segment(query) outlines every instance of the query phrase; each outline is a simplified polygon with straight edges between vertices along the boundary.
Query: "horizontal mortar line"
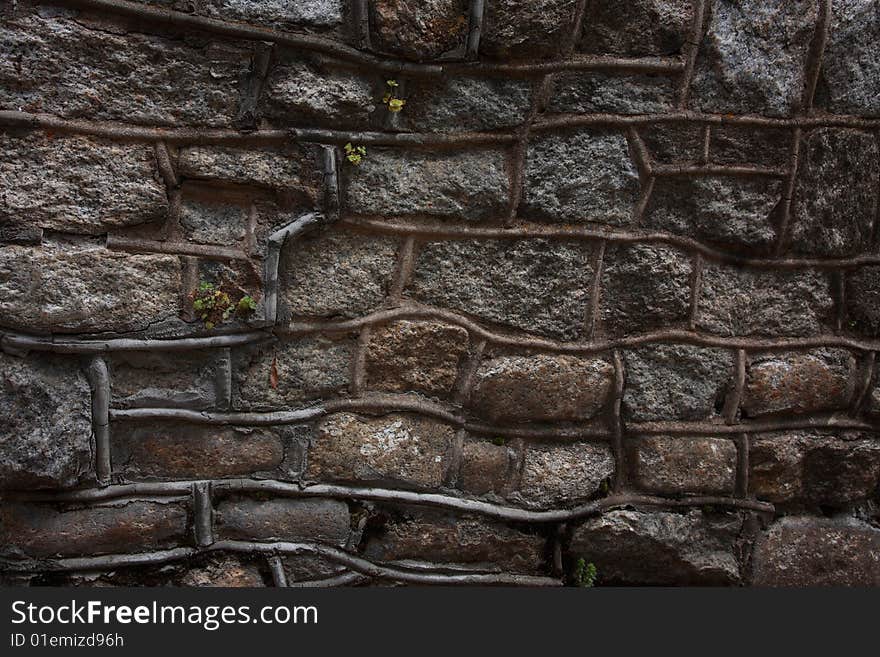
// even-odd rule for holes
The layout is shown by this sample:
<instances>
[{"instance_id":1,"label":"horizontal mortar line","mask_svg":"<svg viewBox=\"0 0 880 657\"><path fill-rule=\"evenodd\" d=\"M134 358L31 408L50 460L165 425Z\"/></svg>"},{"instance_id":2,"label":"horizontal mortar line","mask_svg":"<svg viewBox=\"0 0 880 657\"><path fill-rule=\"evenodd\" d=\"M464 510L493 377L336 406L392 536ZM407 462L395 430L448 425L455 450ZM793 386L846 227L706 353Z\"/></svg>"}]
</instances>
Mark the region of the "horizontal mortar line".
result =
<instances>
[{"instance_id":1,"label":"horizontal mortar line","mask_svg":"<svg viewBox=\"0 0 880 657\"><path fill-rule=\"evenodd\" d=\"M710 505L727 506L771 513L775 512L775 506L769 502L724 496L707 496L672 498L634 494L617 494L567 509L534 510L437 493L335 484L317 484L305 485L277 480L217 479L210 482L213 492L270 494L285 497L351 499L407 504L447 509L489 517L505 521L531 523L558 523L594 516L614 507L633 505L660 506L693 506ZM123 498L176 497L189 494L195 481L161 482L111 485L106 487L68 491L13 491L4 493L3 498L33 502L63 502L94 503Z\"/></svg>"},{"instance_id":2,"label":"horizontal mortar line","mask_svg":"<svg viewBox=\"0 0 880 657\"><path fill-rule=\"evenodd\" d=\"M237 145L282 143L292 141L328 144L340 144L355 142L364 145L395 145L430 146L482 144L503 144L515 142L518 136L512 131L441 133L388 133L372 131L336 130L317 128L305 128L269 129L246 132L231 129L209 128L142 126L110 121L93 121L66 119L49 114L35 114L9 110L0 110L0 126L31 129L40 129L128 141L163 141L176 144L226 144Z\"/></svg>"},{"instance_id":3,"label":"horizontal mortar line","mask_svg":"<svg viewBox=\"0 0 880 657\"><path fill-rule=\"evenodd\" d=\"M765 350L806 349L817 347L843 347L861 351L875 351L880 349L880 340L862 340L835 335L821 335L797 338L756 338L712 335L683 329L666 329L626 337L585 342L563 342L540 337L506 335L492 331L464 316L450 311L413 304L391 309L378 311L357 319L338 321L333 320L291 323L286 327L275 327L276 335L295 335L325 332L336 333L347 333L367 325L383 324L400 319L427 319L440 320L460 326L477 336L498 345L560 353L591 354L610 351L617 348L635 347L656 342L676 342L704 346L761 351Z\"/></svg>"},{"instance_id":4,"label":"horizontal mortar line","mask_svg":"<svg viewBox=\"0 0 880 657\"><path fill-rule=\"evenodd\" d=\"M272 339L271 334L259 331L202 337L158 339L141 339L127 338L97 339L93 340L68 338L60 335L36 336L3 331L0 343L4 351L20 352L33 350L60 353L80 353L84 354L120 351L182 351L218 348L235 346Z\"/></svg>"},{"instance_id":5,"label":"horizontal mortar line","mask_svg":"<svg viewBox=\"0 0 880 657\"><path fill-rule=\"evenodd\" d=\"M694 166L658 165L654 164L651 171L652 175L669 177L682 176L692 176L696 177L707 176L759 176L781 178L786 178L790 175L788 169L770 167L750 166L732 166L714 165Z\"/></svg>"},{"instance_id":6,"label":"horizontal mortar line","mask_svg":"<svg viewBox=\"0 0 880 657\"><path fill-rule=\"evenodd\" d=\"M330 588L354 585L369 581L369 578L361 573L348 571L334 576L316 580L309 580L291 581L286 584L286 588Z\"/></svg>"},{"instance_id":7,"label":"horizontal mortar line","mask_svg":"<svg viewBox=\"0 0 880 657\"><path fill-rule=\"evenodd\" d=\"M715 261L763 269L791 269L795 268L828 269L854 268L863 266L880 264L880 253L859 255L846 258L752 258L722 251L690 238L660 231L624 231L611 228L597 228L585 225L557 225L524 220L512 226L488 226L406 220L394 220L390 221L355 215L347 215L338 220L340 224L390 235L414 235L427 238L466 239L512 239L533 238L620 242L624 243L653 242L667 244L689 251L695 251Z\"/></svg>"},{"instance_id":8,"label":"horizontal mortar line","mask_svg":"<svg viewBox=\"0 0 880 657\"><path fill-rule=\"evenodd\" d=\"M667 74L674 74L684 70L686 64L678 58L649 57L627 58L577 54L569 58L535 63L486 63L482 62L418 63L368 53L331 39L242 23L194 15L168 9L163 9L123 0L48 0L52 4L60 4L104 11L161 24L199 30L239 39L272 42L280 46L315 51L366 68L407 74L416 77L434 77L445 74L534 75L570 70L604 70Z\"/></svg>"},{"instance_id":9,"label":"horizontal mortar line","mask_svg":"<svg viewBox=\"0 0 880 657\"><path fill-rule=\"evenodd\" d=\"M229 260L249 260L248 254L239 249L200 244L132 238L109 234L107 238L106 245L108 249L142 253L156 253L203 256Z\"/></svg>"},{"instance_id":10,"label":"horizontal mortar line","mask_svg":"<svg viewBox=\"0 0 880 657\"><path fill-rule=\"evenodd\" d=\"M880 424L840 415L824 415L820 417L807 417L790 420L751 420L734 424L726 424L706 422L691 422L663 421L636 423L626 423L626 430L629 435L636 436L640 434L662 434L719 435L763 433L799 429L849 429L869 431L880 431Z\"/></svg>"},{"instance_id":11,"label":"horizontal mortar line","mask_svg":"<svg viewBox=\"0 0 880 657\"><path fill-rule=\"evenodd\" d=\"M880 119L869 118L847 115L808 115L785 118L777 118L753 115L713 114L685 110L663 113L622 115L622 114L601 113L544 115L541 119L531 124L531 130L538 131L595 125L618 126L644 125L653 123L686 122L720 125L731 125L755 127L790 128L845 127L872 130L880 128Z\"/></svg>"},{"instance_id":12,"label":"horizontal mortar line","mask_svg":"<svg viewBox=\"0 0 880 657\"><path fill-rule=\"evenodd\" d=\"M561 581L553 578L505 573L478 573L456 574L431 573L384 565L370 561L336 548L316 543L275 541L266 543L251 541L223 540L201 548L186 547L135 554L116 554L87 557L61 558L20 562L3 562L12 570L20 572L59 571L86 571L127 566L164 563L217 552L260 553L278 555L311 555L323 557L369 577L416 583L461 584L514 584L532 586L561 585Z\"/></svg>"}]
</instances>

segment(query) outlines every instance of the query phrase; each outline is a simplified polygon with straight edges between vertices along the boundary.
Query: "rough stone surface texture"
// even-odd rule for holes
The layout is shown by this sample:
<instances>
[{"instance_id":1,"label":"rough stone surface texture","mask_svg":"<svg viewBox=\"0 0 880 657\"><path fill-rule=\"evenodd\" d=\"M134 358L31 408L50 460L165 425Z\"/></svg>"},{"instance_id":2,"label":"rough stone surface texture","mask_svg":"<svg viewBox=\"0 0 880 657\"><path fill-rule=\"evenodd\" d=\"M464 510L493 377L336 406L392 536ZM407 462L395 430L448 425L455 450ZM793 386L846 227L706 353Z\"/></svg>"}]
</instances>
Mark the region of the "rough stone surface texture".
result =
<instances>
[{"instance_id":1,"label":"rough stone surface texture","mask_svg":"<svg viewBox=\"0 0 880 657\"><path fill-rule=\"evenodd\" d=\"M110 3L17 0L0 4L0 584L89 586L394 586L405 584L577 585L592 562L596 585L880 586L880 4L874 0L148 0Z\"/></svg>"}]
</instances>

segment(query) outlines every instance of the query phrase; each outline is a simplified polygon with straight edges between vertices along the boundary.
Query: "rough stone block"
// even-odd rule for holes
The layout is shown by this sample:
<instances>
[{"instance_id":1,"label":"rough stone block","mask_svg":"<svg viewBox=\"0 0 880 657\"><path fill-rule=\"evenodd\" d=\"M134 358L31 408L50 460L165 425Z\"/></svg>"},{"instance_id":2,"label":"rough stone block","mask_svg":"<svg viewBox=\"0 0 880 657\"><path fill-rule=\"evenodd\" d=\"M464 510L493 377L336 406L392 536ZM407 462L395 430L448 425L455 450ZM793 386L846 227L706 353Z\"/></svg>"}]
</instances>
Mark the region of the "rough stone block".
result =
<instances>
[{"instance_id":1,"label":"rough stone block","mask_svg":"<svg viewBox=\"0 0 880 657\"><path fill-rule=\"evenodd\" d=\"M208 409L224 401L219 396L225 386L224 380L229 367L220 353L209 351L172 354L152 351L119 351L106 358L111 374L111 389L113 406L122 408L141 407L189 408Z\"/></svg>"},{"instance_id":2,"label":"rough stone block","mask_svg":"<svg viewBox=\"0 0 880 657\"><path fill-rule=\"evenodd\" d=\"M487 0L480 49L482 54L502 59L515 58L548 58L558 54L564 42L573 31L577 0L543 0L539 2L532 0Z\"/></svg>"},{"instance_id":3,"label":"rough stone block","mask_svg":"<svg viewBox=\"0 0 880 657\"><path fill-rule=\"evenodd\" d=\"M571 132L536 136L531 139L527 152L524 179L523 203L519 213L527 218L566 223L579 223L594 222L618 226L631 224L640 189L638 172L631 158L626 138L620 133L587 128Z\"/></svg>"},{"instance_id":4,"label":"rough stone block","mask_svg":"<svg viewBox=\"0 0 880 657\"><path fill-rule=\"evenodd\" d=\"M730 585L740 582L740 569L738 543L744 520L739 514L729 513L709 514L696 510L683 513L660 511L615 510L588 521L575 530L569 549L572 558L582 558L595 564L603 584L658 585Z\"/></svg>"},{"instance_id":5,"label":"rough stone block","mask_svg":"<svg viewBox=\"0 0 880 657\"><path fill-rule=\"evenodd\" d=\"M582 336L590 301L589 286L594 271L591 262L592 246L574 242L551 242L544 239L533 238L520 240L463 240L427 243L418 256L408 291L412 296L421 301L542 335L569 340Z\"/></svg>"},{"instance_id":6,"label":"rough stone block","mask_svg":"<svg viewBox=\"0 0 880 657\"><path fill-rule=\"evenodd\" d=\"M523 461L522 475L519 490L510 497L528 507L544 509L569 507L585 502L597 493L604 482L614 475L614 460L609 446L603 443L572 443L563 445L530 445L526 450Z\"/></svg>"},{"instance_id":7,"label":"rough stone block","mask_svg":"<svg viewBox=\"0 0 880 657\"><path fill-rule=\"evenodd\" d=\"M280 302L287 305L284 309L288 315L299 316L350 318L359 316L377 308L385 299L395 267L398 241L392 238L362 235L347 231L336 230L302 237L285 242L279 267Z\"/></svg>"},{"instance_id":8,"label":"rough stone block","mask_svg":"<svg viewBox=\"0 0 880 657\"><path fill-rule=\"evenodd\" d=\"M850 271L845 277L845 304L849 328L859 333L871 336L880 336L880 266L867 266Z\"/></svg>"},{"instance_id":9,"label":"rough stone block","mask_svg":"<svg viewBox=\"0 0 880 657\"><path fill-rule=\"evenodd\" d=\"M334 340L317 336L305 336L258 349L245 350L236 356L234 377L236 381L235 404L237 408L252 410L284 409L303 401L345 393L350 385L350 373L355 344L352 339Z\"/></svg>"},{"instance_id":10,"label":"rough stone block","mask_svg":"<svg viewBox=\"0 0 880 657\"><path fill-rule=\"evenodd\" d=\"M531 107L532 82L518 79L457 77L439 79L429 78L422 82L408 82L403 97L407 102L399 116L404 125L410 129L419 132L436 131L440 132L487 131L518 126L525 122Z\"/></svg>"},{"instance_id":11,"label":"rough stone block","mask_svg":"<svg viewBox=\"0 0 880 657\"><path fill-rule=\"evenodd\" d=\"M117 505L75 509L59 510L49 505L27 504L6 502L0 508L0 551L7 556L41 557L91 555L134 552L155 548L175 547L187 543L187 510L178 504L137 501Z\"/></svg>"},{"instance_id":12,"label":"rough stone block","mask_svg":"<svg viewBox=\"0 0 880 657\"><path fill-rule=\"evenodd\" d=\"M704 130L702 125L693 123L673 123L662 122L639 128L639 134L646 146L653 161L663 164L694 164L701 160L703 154Z\"/></svg>"},{"instance_id":13,"label":"rough stone block","mask_svg":"<svg viewBox=\"0 0 880 657\"><path fill-rule=\"evenodd\" d=\"M163 220L168 209L168 201L164 186L158 178L153 150L149 145L105 142L83 137L64 136L51 138L39 135L20 136L9 132L0 132L0 186L3 190L0 200L0 226L30 226L71 233L101 233L112 227L126 226Z\"/></svg>"},{"instance_id":14,"label":"rough stone block","mask_svg":"<svg viewBox=\"0 0 880 657\"><path fill-rule=\"evenodd\" d=\"M429 395L445 396L451 394L457 379L459 366L468 351L469 339L467 331L461 327L433 322L402 320L373 329L366 351L365 362L366 385L371 389L393 392L418 392Z\"/></svg>"},{"instance_id":15,"label":"rough stone block","mask_svg":"<svg viewBox=\"0 0 880 657\"><path fill-rule=\"evenodd\" d=\"M696 325L711 332L729 336L746 335L805 336L819 333L832 314L833 306L829 282L822 272L813 270L787 271L752 270L708 262L704 267L697 307Z\"/></svg>"},{"instance_id":16,"label":"rough stone block","mask_svg":"<svg viewBox=\"0 0 880 657\"><path fill-rule=\"evenodd\" d=\"M69 118L107 119L139 124L229 127L233 125L239 109L240 81L250 68L255 46L238 42L211 42L202 37L185 40L168 38L106 27L103 23L87 26L84 20L71 20L63 10L42 10L34 14L24 14L6 20L0 30L0 104L6 109L20 109L31 112L45 112Z\"/></svg>"},{"instance_id":17,"label":"rough stone block","mask_svg":"<svg viewBox=\"0 0 880 657\"><path fill-rule=\"evenodd\" d=\"M791 158L792 142L792 134L790 130L773 128L762 128L753 126L719 125L711 128L709 161L714 164L735 165L759 165L769 167L788 167Z\"/></svg>"},{"instance_id":18,"label":"rough stone block","mask_svg":"<svg viewBox=\"0 0 880 657\"><path fill-rule=\"evenodd\" d=\"M111 438L114 473L128 479L142 480L161 479L205 479L249 475L277 470L284 458L284 447L279 437L270 431L259 429L240 429L161 422L152 422L148 424L115 422L112 426Z\"/></svg>"},{"instance_id":19,"label":"rough stone block","mask_svg":"<svg viewBox=\"0 0 880 657\"><path fill-rule=\"evenodd\" d=\"M234 203L230 199L219 196L215 190L205 190L208 194L196 196L185 193L180 209L179 219L186 240L196 243L227 246L244 245L249 217L248 209L245 205Z\"/></svg>"},{"instance_id":20,"label":"rough stone block","mask_svg":"<svg viewBox=\"0 0 880 657\"><path fill-rule=\"evenodd\" d=\"M824 103L829 111L838 114L852 114L866 116L880 116L880 60L871 54L880 39L880 17L876 3L871 0L835 0L832 4L828 38L824 52L819 96L826 95Z\"/></svg>"},{"instance_id":21,"label":"rough stone block","mask_svg":"<svg viewBox=\"0 0 880 657\"><path fill-rule=\"evenodd\" d=\"M185 177L203 180L221 181L239 184L284 189L287 194L294 194L298 196L297 200L310 201L315 208L323 195L323 167L318 149L310 146L291 145L281 149L259 148L239 148L223 146L199 146L182 147L179 154L179 174Z\"/></svg>"},{"instance_id":22,"label":"rough stone block","mask_svg":"<svg viewBox=\"0 0 880 657\"><path fill-rule=\"evenodd\" d=\"M691 258L679 251L663 246L648 244L622 244L607 246L603 261L601 299L602 326L607 333L614 336L629 335L667 327L687 320L690 312L692 266Z\"/></svg>"},{"instance_id":23,"label":"rough stone block","mask_svg":"<svg viewBox=\"0 0 880 657\"><path fill-rule=\"evenodd\" d=\"M834 519L799 517L781 518L757 539L752 563L754 568L753 584L757 586L810 587L823 586L880 586L880 530L854 519Z\"/></svg>"},{"instance_id":24,"label":"rough stone block","mask_svg":"<svg viewBox=\"0 0 880 657\"><path fill-rule=\"evenodd\" d=\"M70 487L90 478L92 455L91 397L88 383L75 360L63 358L36 358L20 359L0 353L0 489L16 489Z\"/></svg>"},{"instance_id":25,"label":"rough stone block","mask_svg":"<svg viewBox=\"0 0 880 657\"><path fill-rule=\"evenodd\" d=\"M302 127L324 126L330 128L368 129L382 98L384 79L377 75L367 76L325 60L314 61L297 53L280 57L280 62L273 67L267 78L264 91L259 102L259 114L274 125Z\"/></svg>"},{"instance_id":26,"label":"rough stone block","mask_svg":"<svg viewBox=\"0 0 880 657\"><path fill-rule=\"evenodd\" d=\"M859 131L824 128L808 132L801 148L793 205L792 246L797 252L825 256L840 256L855 255L866 250L870 246L880 187L880 147L874 135Z\"/></svg>"},{"instance_id":27,"label":"rough stone block","mask_svg":"<svg viewBox=\"0 0 880 657\"><path fill-rule=\"evenodd\" d=\"M579 49L592 54L626 56L630 57L674 55L680 53L690 34L693 22L694 4L691 0L638 0L622 3L618 0L596 0L590 3L584 22L583 35L579 44Z\"/></svg>"},{"instance_id":28,"label":"rough stone block","mask_svg":"<svg viewBox=\"0 0 880 657\"><path fill-rule=\"evenodd\" d=\"M711 5L708 29L699 50L692 87L691 106L708 112L727 113L751 113L772 116L791 116L799 110L805 83L806 58L815 29L818 16L818 0L795 0L784 2L768 2L764 0L715 0Z\"/></svg>"},{"instance_id":29,"label":"rough stone block","mask_svg":"<svg viewBox=\"0 0 880 657\"><path fill-rule=\"evenodd\" d=\"M849 404L855 383L856 362L851 352L839 349L822 349L813 351L763 355L752 359L747 368L747 379L742 401L743 414L754 417L777 413L802 414L843 409Z\"/></svg>"},{"instance_id":30,"label":"rough stone block","mask_svg":"<svg viewBox=\"0 0 880 657\"><path fill-rule=\"evenodd\" d=\"M324 30L341 26L345 13L345 0L261 0L257 3L250 0L206 0L202 11L208 16L221 19L241 21L259 25L288 29ZM185 3L187 0L175 0L176 4Z\"/></svg>"},{"instance_id":31,"label":"rough stone block","mask_svg":"<svg viewBox=\"0 0 880 657\"><path fill-rule=\"evenodd\" d=\"M500 568L506 572L533 573L542 569L544 562L545 538L519 531L503 524L476 517L458 517L444 512L406 511L389 516L373 535L368 536L363 555L372 561L391 562L412 560L440 564L465 564L473 568L482 567Z\"/></svg>"},{"instance_id":32,"label":"rough stone block","mask_svg":"<svg viewBox=\"0 0 880 657\"><path fill-rule=\"evenodd\" d=\"M541 421L575 421L588 419L599 413L605 405L613 385L614 367L605 360L584 358L574 356L537 354L533 356L503 356L483 361L476 372L470 406L479 415L493 422L506 423Z\"/></svg>"},{"instance_id":33,"label":"rough stone block","mask_svg":"<svg viewBox=\"0 0 880 657\"><path fill-rule=\"evenodd\" d=\"M465 441L462 452L461 467L459 474L458 487L467 492L478 495L482 495L492 493L499 494L504 492L514 474L516 460L513 450L503 444L503 440L494 442L474 439Z\"/></svg>"},{"instance_id":34,"label":"rough stone block","mask_svg":"<svg viewBox=\"0 0 880 657\"><path fill-rule=\"evenodd\" d=\"M501 216L506 211L510 184L503 151L480 150L434 153L375 148L370 148L360 166L344 167L344 203L350 212L362 214L397 215L425 214L474 221Z\"/></svg>"},{"instance_id":35,"label":"rough stone block","mask_svg":"<svg viewBox=\"0 0 880 657\"><path fill-rule=\"evenodd\" d=\"M640 114L660 113L668 111L673 107L675 100L675 79L666 76L647 74L615 74L587 71L560 75L555 79L554 90L549 103L549 111L563 113L595 113Z\"/></svg>"},{"instance_id":36,"label":"rough stone block","mask_svg":"<svg viewBox=\"0 0 880 657\"><path fill-rule=\"evenodd\" d=\"M266 586L266 581L257 564L238 556L224 556L210 560L206 563L187 570L181 579L181 585L188 587L251 588L260 588Z\"/></svg>"},{"instance_id":37,"label":"rough stone block","mask_svg":"<svg viewBox=\"0 0 880 657\"><path fill-rule=\"evenodd\" d=\"M624 354L625 372L625 385L623 401L623 413L626 420L635 422L665 420L702 420L716 416L722 407L725 395L732 384L733 354L726 350L679 344L660 344L633 349Z\"/></svg>"},{"instance_id":38,"label":"rough stone block","mask_svg":"<svg viewBox=\"0 0 880 657\"><path fill-rule=\"evenodd\" d=\"M871 497L880 481L880 446L869 437L844 435L840 437L809 432L796 433L769 434L753 437L750 442L749 460L750 466L749 486L756 497L776 503L805 502L827 506L844 505Z\"/></svg>"},{"instance_id":39,"label":"rough stone block","mask_svg":"<svg viewBox=\"0 0 880 657\"><path fill-rule=\"evenodd\" d=\"M320 542L341 546L346 543L350 530L349 508L343 501L316 499L296 499L282 498L263 500L232 498L221 501L216 507L215 520L218 536L223 539L234 540L264 540Z\"/></svg>"},{"instance_id":40,"label":"rough stone block","mask_svg":"<svg viewBox=\"0 0 880 657\"><path fill-rule=\"evenodd\" d=\"M364 418L348 413L339 413L328 417L317 426L315 441L309 451L306 477L313 480L366 481L377 483L403 484L428 488L441 486L446 473L448 456L451 452L454 431L451 427L423 417L393 414L377 418Z\"/></svg>"},{"instance_id":41,"label":"rough stone block","mask_svg":"<svg viewBox=\"0 0 880 657\"><path fill-rule=\"evenodd\" d=\"M669 494L733 494L736 485L737 451L735 444L730 440L718 438L691 438L652 436L632 441L628 444L633 470L634 481L640 489L650 492Z\"/></svg>"},{"instance_id":42,"label":"rough stone block","mask_svg":"<svg viewBox=\"0 0 880 657\"><path fill-rule=\"evenodd\" d=\"M70 251L42 248L7 246L0 250L0 311L5 325L26 330L79 333L113 331L119 332L143 330L160 321L176 317L179 305L180 267L177 257L162 255L132 255L112 252L97 248Z\"/></svg>"},{"instance_id":43,"label":"rough stone block","mask_svg":"<svg viewBox=\"0 0 880 657\"><path fill-rule=\"evenodd\" d=\"M673 177L661 177L655 182L644 220L644 226L703 241L760 253L768 253L775 244L776 236L774 225L775 211L783 196L783 181L778 179L708 176L695 178Z\"/></svg>"},{"instance_id":44,"label":"rough stone block","mask_svg":"<svg viewBox=\"0 0 880 657\"><path fill-rule=\"evenodd\" d=\"M371 0L369 4L373 46L381 50L415 60L430 60L462 48L467 37L469 26L469 0Z\"/></svg>"}]
</instances>

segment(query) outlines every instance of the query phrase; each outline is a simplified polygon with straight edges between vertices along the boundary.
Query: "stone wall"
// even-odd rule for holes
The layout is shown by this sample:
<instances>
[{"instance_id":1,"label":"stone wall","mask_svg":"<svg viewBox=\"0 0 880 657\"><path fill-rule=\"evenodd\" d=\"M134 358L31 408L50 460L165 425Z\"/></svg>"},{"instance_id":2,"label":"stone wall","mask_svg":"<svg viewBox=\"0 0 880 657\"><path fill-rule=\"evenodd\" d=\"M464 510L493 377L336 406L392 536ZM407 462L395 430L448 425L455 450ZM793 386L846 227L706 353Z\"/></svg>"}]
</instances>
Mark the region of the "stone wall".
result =
<instances>
[{"instance_id":1,"label":"stone wall","mask_svg":"<svg viewBox=\"0 0 880 657\"><path fill-rule=\"evenodd\" d=\"M598 584L747 585L880 584L880 439L880 252L877 230L880 183L880 5L874 0L152 0L15 1L0 6L0 483L0 548L5 582L19 584L337 585L375 583L573 584L579 560L596 565Z\"/></svg>"}]
</instances>

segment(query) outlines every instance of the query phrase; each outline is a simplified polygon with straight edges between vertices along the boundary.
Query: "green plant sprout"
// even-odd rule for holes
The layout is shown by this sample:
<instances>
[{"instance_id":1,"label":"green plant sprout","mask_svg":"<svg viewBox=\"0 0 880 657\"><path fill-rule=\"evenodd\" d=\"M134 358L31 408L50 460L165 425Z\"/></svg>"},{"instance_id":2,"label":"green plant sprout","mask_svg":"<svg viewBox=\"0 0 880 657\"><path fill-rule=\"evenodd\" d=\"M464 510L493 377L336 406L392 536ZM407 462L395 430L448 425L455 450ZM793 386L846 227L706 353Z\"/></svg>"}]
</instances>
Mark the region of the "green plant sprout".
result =
<instances>
[{"instance_id":1,"label":"green plant sprout","mask_svg":"<svg viewBox=\"0 0 880 657\"><path fill-rule=\"evenodd\" d=\"M390 112L400 112L406 103L405 99L397 98L397 92L400 84L395 80L386 80L387 89L383 97L382 101Z\"/></svg>"},{"instance_id":2,"label":"green plant sprout","mask_svg":"<svg viewBox=\"0 0 880 657\"><path fill-rule=\"evenodd\" d=\"M257 309L257 301L250 295L243 296L237 303L233 303L228 293L219 287L206 281L202 281L195 292L191 294L193 308L198 316L203 322L206 329L211 330L217 325L229 319L234 314L245 319Z\"/></svg>"},{"instance_id":3,"label":"green plant sprout","mask_svg":"<svg viewBox=\"0 0 880 657\"><path fill-rule=\"evenodd\" d=\"M350 142L345 144L344 149L347 159L351 164L356 166L360 164L366 155L366 148L363 146L353 146Z\"/></svg>"},{"instance_id":4,"label":"green plant sprout","mask_svg":"<svg viewBox=\"0 0 880 657\"><path fill-rule=\"evenodd\" d=\"M573 579L576 586L586 588L594 587L598 572L594 563L590 562L586 562L584 558L579 558L575 566L573 574Z\"/></svg>"}]
</instances>

